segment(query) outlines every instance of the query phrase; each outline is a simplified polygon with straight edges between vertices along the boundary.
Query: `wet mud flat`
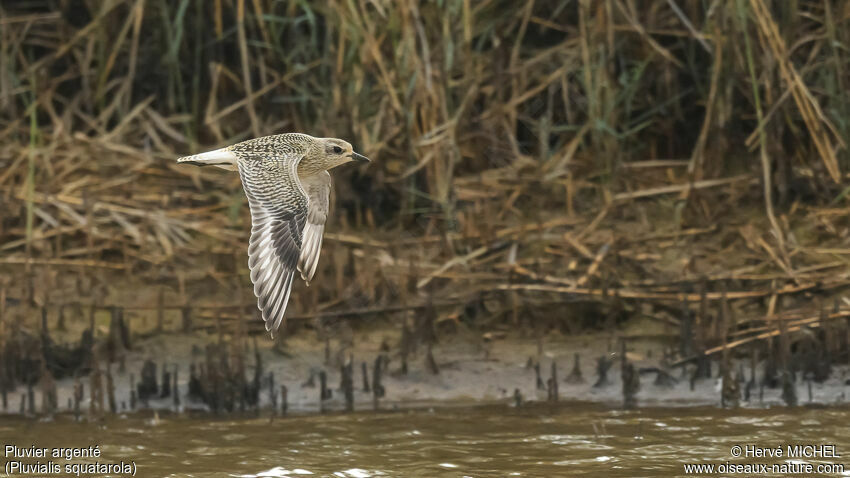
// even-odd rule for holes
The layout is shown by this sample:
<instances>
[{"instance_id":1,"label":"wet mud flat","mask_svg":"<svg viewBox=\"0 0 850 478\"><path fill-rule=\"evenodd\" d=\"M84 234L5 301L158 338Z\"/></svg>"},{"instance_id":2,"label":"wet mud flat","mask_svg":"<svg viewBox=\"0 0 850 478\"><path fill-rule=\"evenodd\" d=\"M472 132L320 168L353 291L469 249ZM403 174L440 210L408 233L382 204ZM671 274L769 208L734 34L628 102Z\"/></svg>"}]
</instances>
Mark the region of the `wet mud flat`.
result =
<instances>
[{"instance_id":1,"label":"wet mud flat","mask_svg":"<svg viewBox=\"0 0 850 478\"><path fill-rule=\"evenodd\" d=\"M396 307L323 312L290 316L285 333L272 340L256 316L255 308L237 287L230 302L225 294L209 297L210 284L201 282L166 294L167 287L131 287L124 277L85 304L67 293L50 302L24 301L26 289L0 298L0 412L36 417L67 413L83 418L151 410L216 414L253 413L281 415L323 412L408 408L422 405L495 402L521 407L533 402L587 401L624 409L654 406L716 406L720 407L825 406L846 403L850 361L850 310L841 296L782 299L783 287L768 297L768 316L759 311L761 292L743 294L730 292L722 281L715 291L703 284L696 292L665 292L661 304L656 296L628 298L617 289L602 289L599 297L583 302L549 304L544 315L531 308L498 321L475 321L463 315L470 311L429 298L422 307ZM489 306L485 296L477 303L482 310Z\"/></svg>"},{"instance_id":2,"label":"wet mud flat","mask_svg":"<svg viewBox=\"0 0 850 478\"><path fill-rule=\"evenodd\" d=\"M617 334L599 333L566 336L558 333L535 337L516 332L457 333L438 338L407 327L378 327L322 338L308 330L277 341L261 335L241 340L201 332L133 336L123 325L115 325L101 342L86 344L86 333L77 348L52 344L45 357L16 358L8 347L4 354L3 413L37 417L69 412L79 418L149 410L189 413L229 414L243 412L276 415L363 410L392 410L400 408L498 402L521 408L535 402L587 401L617 408L664 406L714 406L721 407L822 406L846 403L848 366L841 363L825 364L814 348L796 347L793 358L782 356L779 340L774 354L756 350L749 356L702 361L671 361L670 340L649 334L633 335L625 328ZM64 377L51 373L59 359L79 365ZM646 332L648 325L635 323L630 328ZM14 386L8 386L17 373L21 377Z\"/></svg>"}]
</instances>

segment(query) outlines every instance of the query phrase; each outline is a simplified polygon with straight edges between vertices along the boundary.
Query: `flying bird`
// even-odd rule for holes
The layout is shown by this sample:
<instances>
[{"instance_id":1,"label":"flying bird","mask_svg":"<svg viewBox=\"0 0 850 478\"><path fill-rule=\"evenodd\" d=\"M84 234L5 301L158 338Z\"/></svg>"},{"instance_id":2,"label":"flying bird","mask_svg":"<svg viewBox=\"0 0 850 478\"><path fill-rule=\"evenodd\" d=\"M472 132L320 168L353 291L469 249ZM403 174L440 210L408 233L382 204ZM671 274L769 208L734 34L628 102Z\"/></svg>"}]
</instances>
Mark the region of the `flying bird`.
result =
<instances>
[{"instance_id":1,"label":"flying bird","mask_svg":"<svg viewBox=\"0 0 850 478\"><path fill-rule=\"evenodd\" d=\"M334 138L316 138L305 134L289 133L257 138L216 150L180 158L176 162L204 166L215 166L231 171L238 171L250 207L252 226L248 249L250 276L266 328L273 337L283 320L296 272L309 285L317 269L325 223L327 218L331 180L328 170L352 161L369 162L368 158L353 151L352 145L343 140Z\"/></svg>"}]
</instances>

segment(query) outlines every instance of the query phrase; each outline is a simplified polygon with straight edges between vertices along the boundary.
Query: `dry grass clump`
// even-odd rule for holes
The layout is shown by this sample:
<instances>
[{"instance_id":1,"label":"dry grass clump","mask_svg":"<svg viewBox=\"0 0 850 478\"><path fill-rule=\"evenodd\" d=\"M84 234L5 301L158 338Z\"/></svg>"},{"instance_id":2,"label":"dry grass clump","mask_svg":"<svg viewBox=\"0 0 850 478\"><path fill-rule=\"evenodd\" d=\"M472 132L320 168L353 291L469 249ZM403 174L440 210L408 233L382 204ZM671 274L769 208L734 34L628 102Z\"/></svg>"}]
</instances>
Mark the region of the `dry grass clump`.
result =
<instances>
[{"instance_id":1,"label":"dry grass clump","mask_svg":"<svg viewBox=\"0 0 850 478\"><path fill-rule=\"evenodd\" d=\"M730 284L729 297L763 307L761 299L839 287L846 282L848 168L850 3L723 0L711 2L649 1L445 1L121 0L98 2L63 0L0 7L0 186L0 250L14 296L52 303L80 295L58 287L36 293L44 266L63 275L105 277L108 270L127 271L136 281L168 285L180 303L201 301L190 283L205 280L240 297L237 302L213 301L212 307L251 308L242 255L248 227L238 178L217 172L176 167L175 156L261 135L293 130L348 138L375 162L367 169L344 172L337 182L336 221L330 228L317 287L297 290L296 316L379 314L439 304L444 318L499 318L551 312L565 297L613 307L622 300L645 300L664 308L695 292L699 282L718 295L721 282Z\"/></svg>"}]
</instances>

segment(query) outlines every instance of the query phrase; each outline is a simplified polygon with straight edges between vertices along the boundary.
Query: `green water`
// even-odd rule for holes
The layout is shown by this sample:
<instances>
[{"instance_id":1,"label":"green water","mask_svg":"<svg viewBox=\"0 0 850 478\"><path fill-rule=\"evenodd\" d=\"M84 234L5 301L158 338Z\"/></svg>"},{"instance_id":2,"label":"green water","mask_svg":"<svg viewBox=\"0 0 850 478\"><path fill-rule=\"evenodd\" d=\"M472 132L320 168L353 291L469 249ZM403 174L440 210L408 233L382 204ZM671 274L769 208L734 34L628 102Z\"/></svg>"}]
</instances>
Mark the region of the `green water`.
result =
<instances>
[{"instance_id":1,"label":"green water","mask_svg":"<svg viewBox=\"0 0 850 478\"><path fill-rule=\"evenodd\" d=\"M11 418L0 419L0 439L6 452L8 444L20 447L100 447L99 459L27 459L29 463L53 461L64 469L58 474L31 474L18 476L66 476L64 465L98 461L106 463L135 462L138 476L166 477L260 476L279 477L329 476L359 478L379 476L449 477L480 476L624 476L788 476L784 474L685 474L684 463L774 463L847 464L848 473L809 474L805 476L850 476L850 410L844 408L744 410L727 411L714 408L661 408L624 411L588 404L561 404L556 407L534 406L519 409L498 405L371 413L335 414L274 418L220 418L179 416L112 418L98 422L75 422L69 417L60 417L50 422ZM790 445L834 445L839 458L732 458L730 449L735 445L763 448ZM4 465L14 460L7 456Z\"/></svg>"}]
</instances>

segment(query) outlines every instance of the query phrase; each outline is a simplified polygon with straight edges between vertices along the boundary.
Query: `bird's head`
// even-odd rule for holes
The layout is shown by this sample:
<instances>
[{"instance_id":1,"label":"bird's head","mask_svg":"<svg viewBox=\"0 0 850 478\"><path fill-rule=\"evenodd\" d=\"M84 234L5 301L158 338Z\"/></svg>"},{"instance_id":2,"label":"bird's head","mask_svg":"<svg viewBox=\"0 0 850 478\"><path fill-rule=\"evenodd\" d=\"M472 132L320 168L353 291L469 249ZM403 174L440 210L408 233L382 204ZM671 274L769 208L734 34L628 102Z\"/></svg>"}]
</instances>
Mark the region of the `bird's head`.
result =
<instances>
[{"instance_id":1,"label":"bird's head","mask_svg":"<svg viewBox=\"0 0 850 478\"><path fill-rule=\"evenodd\" d=\"M319 138L313 148L313 155L325 170L328 170L349 162L370 162L368 158L358 153L354 152L351 144L343 140L334 138Z\"/></svg>"}]
</instances>

